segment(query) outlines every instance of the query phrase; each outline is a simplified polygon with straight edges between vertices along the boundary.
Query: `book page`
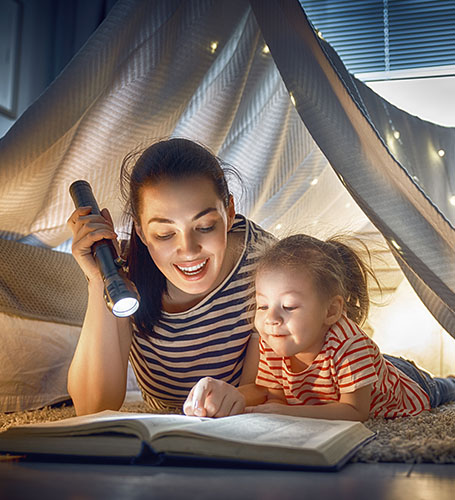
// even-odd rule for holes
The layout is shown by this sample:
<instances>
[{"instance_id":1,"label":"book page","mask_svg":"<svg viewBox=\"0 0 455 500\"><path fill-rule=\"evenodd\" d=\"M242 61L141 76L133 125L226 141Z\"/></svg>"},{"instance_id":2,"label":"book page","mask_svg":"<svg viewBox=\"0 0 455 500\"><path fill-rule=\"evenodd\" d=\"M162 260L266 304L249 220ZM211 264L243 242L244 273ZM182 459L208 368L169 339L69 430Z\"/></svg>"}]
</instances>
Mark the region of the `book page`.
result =
<instances>
[{"instance_id":1,"label":"book page","mask_svg":"<svg viewBox=\"0 0 455 500\"><path fill-rule=\"evenodd\" d=\"M172 434L181 434L194 433L202 436L239 442L252 443L256 445L278 445L282 447L301 449L305 448L312 449L322 446L339 434L343 434L348 430L356 427L365 428L360 422L328 420L270 414L254 413L214 419L205 419L203 422L173 431ZM159 431L155 436L163 434Z\"/></svg>"},{"instance_id":2,"label":"book page","mask_svg":"<svg viewBox=\"0 0 455 500\"><path fill-rule=\"evenodd\" d=\"M73 417L58 421L32 424L27 424L10 428L7 432L10 435L28 435L53 436L62 436L93 435L108 432L117 432L137 436L147 442L149 438L156 430L162 430L178 428L185 425L189 425L204 420L197 417L189 417L181 415L171 414L160 414L132 413L107 410L98 413Z\"/></svg>"}]
</instances>

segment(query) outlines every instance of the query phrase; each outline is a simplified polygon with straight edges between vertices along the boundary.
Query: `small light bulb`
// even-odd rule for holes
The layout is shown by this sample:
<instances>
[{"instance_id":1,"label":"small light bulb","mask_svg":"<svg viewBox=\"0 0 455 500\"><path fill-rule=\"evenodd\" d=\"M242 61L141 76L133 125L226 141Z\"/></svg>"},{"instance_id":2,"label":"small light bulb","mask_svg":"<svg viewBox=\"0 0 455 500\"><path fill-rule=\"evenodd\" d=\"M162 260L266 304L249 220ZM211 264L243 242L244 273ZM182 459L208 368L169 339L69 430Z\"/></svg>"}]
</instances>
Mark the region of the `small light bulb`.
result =
<instances>
[{"instance_id":1,"label":"small light bulb","mask_svg":"<svg viewBox=\"0 0 455 500\"><path fill-rule=\"evenodd\" d=\"M293 105L296 106L296 101L294 96L292 92L290 94L290 99Z\"/></svg>"},{"instance_id":2,"label":"small light bulb","mask_svg":"<svg viewBox=\"0 0 455 500\"><path fill-rule=\"evenodd\" d=\"M311 182L310 184L313 186L314 186L318 183L318 179L316 178L314 178Z\"/></svg>"},{"instance_id":3,"label":"small light bulb","mask_svg":"<svg viewBox=\"0 0 455 500\"><path fill-rule=\"evenodd\" d=\"M212 54L216 51L218 46L218 42L217 41L213 41L210 45L210 49Z\"/></svg>"},{"instance_id":4,"label":"small light bulb","mask_svg":"<svg viewBox=\"0 0 455 500\"><path fill-rule=\"evenodd\" d=\"M262 52L265 54L269 54L270 52L270 50L268 46L266 45L264 45Z\"/></svg>"},{"instance_id":5,"label":"small light bulb","mask_svg":"<svg viewBox=\"0 0 455 500\"><path fill-rule=\"evenodd\" d=\"M445 153L445 150L441 149L439 151L438 149L438 154L441 158L444 157Z\"/></svg>"},{"instance_id":6,"label":"small light bulb","mask_svg":"<svg viewBox=\"0 0 455 500\"><path fill-rule=\"evenodd\" d=\"M399 252L401 249L401 248L397 242L393 239L392 238L391 243Z\"/></svg>"},{"instance_id":7,"label":"small light bulb","mask_svg":"<svg viewBox=\"0 0 455 500\"><path fill-rule=\"evenodd\" d=\"M351 207L351 203L349 202L345 204L345 208L350 208Z\"/></svg>"},{"instance_id":8,"label":"small light bulb","mask_svg":"<svg viewBox=\"0 0 455 500\"><path fill-rule=\"evenodd\" d=\"M275 227L276 230L278 230L282 228L282 224L280 223L278 223Z\"/></svg>"},{"instance_id":9,"label":"small light bulb","mask_svg":"<svg viewBox=\"0 0 455 500\"><path fill-rule=\"evenodd\" d=\"M400 132L396 130L393 132L393 136L396 137L394 138L398 140L400 137Z\"/></svg>"},{"instance_id":10,"label":"small light bulb","mask_svg":"<svg viewBox=\"0 0 455 500\"><path fill-rule=\"evenodd\" d=\"M455 195L453 195L449 197L449 203L454 206L455 206Z\"/></svg>"},{"instance_id":11,"label":"small light bulb","mask_svg":"<svg viewBox=\"0 0 455 500\"><path fill-rule=\"evenodd\" d=\"M321 31L319 30L317 30L317 34L319 38L323 39L323 35Z\"/></svg>"},{"instance_id":12,"label":"small light bulb","mask_svg":"<svg viewBox=\"0 0 455 500\"><path fill-rule=\"evenodd\" d=\"M133 314L137 310L139 306L139 302L136 298L130 297L122 298L113 305L113 312L115 316L120 317L127 317Z\"/></svg>"}]
</instances>

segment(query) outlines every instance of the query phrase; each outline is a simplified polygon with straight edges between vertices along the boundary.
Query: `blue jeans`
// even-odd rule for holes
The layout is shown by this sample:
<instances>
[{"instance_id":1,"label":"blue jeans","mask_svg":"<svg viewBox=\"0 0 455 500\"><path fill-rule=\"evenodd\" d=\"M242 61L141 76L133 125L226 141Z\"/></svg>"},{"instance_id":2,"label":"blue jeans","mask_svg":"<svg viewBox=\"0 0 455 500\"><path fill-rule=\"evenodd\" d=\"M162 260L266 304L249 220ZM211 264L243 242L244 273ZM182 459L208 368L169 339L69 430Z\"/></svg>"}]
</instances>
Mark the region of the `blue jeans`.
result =
<instances>
[{"instance_id":1,"label":"blue jeans","mask_svg":"<svg viewBox=\"0 0 455 500\"><path fill-rule=\"evenodd\" d=\"M452 377L444 378L433 377L429 374L416 366L414 362L406 359L388 355L382 355L397 368L403 372L414 381L418 383L421 388L427 393L430 399L430 404L433 409L438 406L451 401L455 401L455 378Z\"/></svg>"}]
</instances>

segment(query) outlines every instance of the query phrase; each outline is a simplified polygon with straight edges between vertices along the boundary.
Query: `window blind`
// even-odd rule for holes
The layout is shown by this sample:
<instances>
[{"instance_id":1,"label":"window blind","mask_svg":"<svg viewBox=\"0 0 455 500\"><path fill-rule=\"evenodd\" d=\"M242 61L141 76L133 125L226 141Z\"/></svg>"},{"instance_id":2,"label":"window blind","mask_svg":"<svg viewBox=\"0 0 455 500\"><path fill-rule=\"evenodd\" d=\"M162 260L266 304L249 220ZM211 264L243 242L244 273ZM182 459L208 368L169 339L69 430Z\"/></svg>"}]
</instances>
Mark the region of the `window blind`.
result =
<instances>
[{"instance_id":1,"label":"window blind","mask_svg":"<svg viewBox=\"0 0 455 500\"><path fill-rule=\"evenodd\" d=\"M350 72L356 74L360 73L392 71L434 67L446 67L446 74L455 74L455 0L299 0L312 24L332 46L337 52Z\"/></svg>"}]
</instances>

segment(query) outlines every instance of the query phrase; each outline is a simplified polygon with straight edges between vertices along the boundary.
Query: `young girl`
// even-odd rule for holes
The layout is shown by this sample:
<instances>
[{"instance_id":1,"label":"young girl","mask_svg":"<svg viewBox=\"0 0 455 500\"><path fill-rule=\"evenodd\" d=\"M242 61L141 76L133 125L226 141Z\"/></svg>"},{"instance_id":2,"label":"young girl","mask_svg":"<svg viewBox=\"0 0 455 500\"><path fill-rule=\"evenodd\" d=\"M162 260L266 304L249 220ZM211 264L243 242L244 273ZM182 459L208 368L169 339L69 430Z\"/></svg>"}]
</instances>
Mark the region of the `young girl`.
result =
<instances>
[{"instance_id":1,"label":"young girl","mask_svg":"<svg viewBox=\"0 0 455 500\"><path fill-rule=\"evenodd\" d=\"M387 418L414 415L455 398L455 378L432 378L409 361L382 355L377 346L358 326L366 319L369 305L367 285L368 268L354 250L336 239L332 239L325 242L306 235L294 235L274 244L261 258L256 269L256 303L255 326L260 335L260 362L255 386L241 392L219 381L204 378L192 390L184 406L186 414L217 416L242 412L246 405L262 403L247 410L257 412L269 412L328 419L365 420L371 417L383 416Z\"/></svg>"},{"instance_id":2,"label":"young girl","mask_svg":"<svg viewBox=\"0 0 455 500\"><path fill-rule=\"evenodd\" d=\"M249 292L258 244L269 240L273 237L244 217L235 213L234 202L218 159L202 146L186 139L169 139L152 145L140 154L127 156L122 169L122 192L126 193L128 212L134 222L127 252L128 276L135 284L141 297L140 307L132 319L114 317L105 305L103 297L103 282L91 252L92 243L104 238L117 239L108 210L102 210L102 216L90 215L90 207L82 207L74 211L68 221L73 233L73 254L87 278L89 296L87 310L79 341L68 373L68 388L78 414L97 412L104 409L118 409L123 401L126 389L128 359L130 359L145 401L154 408L181 409L191 387L205 374L234 385L254 381L259 356L257 338L250 340L252 330Z\"/></svg>"}]
</instances>

